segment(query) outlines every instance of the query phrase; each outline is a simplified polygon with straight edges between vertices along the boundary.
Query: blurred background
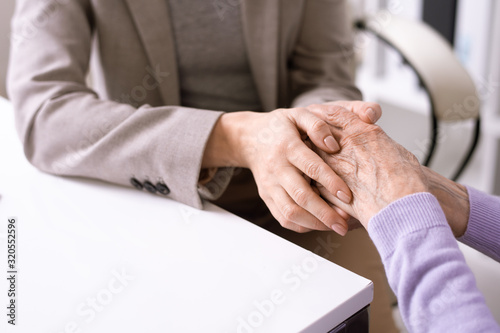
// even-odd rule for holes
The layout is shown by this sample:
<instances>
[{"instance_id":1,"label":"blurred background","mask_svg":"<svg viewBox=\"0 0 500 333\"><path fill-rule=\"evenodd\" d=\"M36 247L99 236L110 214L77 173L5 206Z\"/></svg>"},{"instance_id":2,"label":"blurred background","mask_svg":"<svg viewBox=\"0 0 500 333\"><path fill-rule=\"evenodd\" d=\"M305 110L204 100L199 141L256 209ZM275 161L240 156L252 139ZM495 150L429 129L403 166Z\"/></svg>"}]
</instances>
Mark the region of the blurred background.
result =
<instances>
[{"instance_id":1,"label":"blurred background","mask_svg":"<svg viewBox=\"0 0 500 333\"><path fill-rule=\"evenodd\" d=\"M500 181L499 144L500 128L499 85L500 67L499 63L500 25L493 18L498 16L500 9L496 1L444 0L437 1L427 0L352 0L355 17L384 10L392 15L409 19L423 21L438 31L452 46L458 58L472 76L478 91L477 96L481 102L481 114L483 121L481 141L472 161L460 181L490 193L500 194ZM430 108L429 99L412 69L404 63L398 53L383 44L368 33L358 33L355 48L360 59L357 70L357 82L364 94L365 100L376 101L383 105L384 115L380 124L398 141L402 143L419 158L423 157L429 145L430 122L429 117ZM470 141L472 132L472 122L440 126L442 134L432 167L444 175L449 176L459 163Z\"/></svg>"},{"instance_id":2,"label":"blurred background","mask_svg":"<svg viewBox=\"0 0 500 333\"><path fill-rule=\"evenodd\" d=\"M353 19L380 12L412 20L424 22L440 33L450 44L459 60L468 71L476 84L477 96L481 102L481 139L471 162L459 181L489 193L500 195L500 79L500 4L493 0L350 0ZM370 33L358 31L355 42L357 83L363 92L366 100L380 103L384 112L380 125L394 138L422 160L429 147L429 134L431 129L429 97L421 85L417 76L397 52L378 40ZM449 176L459 164L472 138L473 122L441 124L439 145L431 167L444 175ZM467 247L461 246L467 260L474 271L480 288L499 323L500 316L500 264ZM0 2L0 95L6 97L5 79L10 37L10 20L15 4L14 0Z\"/></svg>"}]
</instances>

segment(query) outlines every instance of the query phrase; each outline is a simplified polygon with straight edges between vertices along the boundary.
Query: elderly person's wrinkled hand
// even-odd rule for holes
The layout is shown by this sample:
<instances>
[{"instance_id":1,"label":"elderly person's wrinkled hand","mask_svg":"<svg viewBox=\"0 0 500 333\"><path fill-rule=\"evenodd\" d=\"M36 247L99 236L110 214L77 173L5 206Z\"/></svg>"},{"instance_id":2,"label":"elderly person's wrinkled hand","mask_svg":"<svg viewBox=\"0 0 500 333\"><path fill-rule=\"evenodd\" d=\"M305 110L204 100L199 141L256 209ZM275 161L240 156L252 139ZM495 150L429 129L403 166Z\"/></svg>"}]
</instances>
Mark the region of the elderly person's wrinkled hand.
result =
<instances>
[{"instance_id":1,"label":"elderly person's wrinkled hand","mask_svg":"<svg viewBox=\"0 0 500 333\"><path fill-rule=\"evenodd\" d=\"M356 115L342 107L333 105L327 108L319 105L307 108L330 125L333 134L341 148L339 152L334 154L327 153L318 148L314 149L336 173L342 178L352 191L354 197L352 203L347 205L330 194L325 188L318 184L321 195L333 204L359 220L366 228L370 219L381 210L393 202L407 195L420 192L428 192L427 179L417 159L409 152L386 135L379 126L365 123Z\"/></svg>"}]
</instances>

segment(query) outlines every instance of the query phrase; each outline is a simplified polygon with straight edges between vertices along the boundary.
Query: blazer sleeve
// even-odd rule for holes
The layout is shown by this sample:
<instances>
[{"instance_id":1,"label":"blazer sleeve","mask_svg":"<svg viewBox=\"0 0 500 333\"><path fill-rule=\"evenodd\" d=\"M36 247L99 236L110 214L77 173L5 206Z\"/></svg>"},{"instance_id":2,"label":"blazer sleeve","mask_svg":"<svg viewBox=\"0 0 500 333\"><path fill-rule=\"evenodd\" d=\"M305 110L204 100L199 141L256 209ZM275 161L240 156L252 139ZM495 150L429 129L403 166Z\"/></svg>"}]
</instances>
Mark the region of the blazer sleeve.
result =
<instances>
[{"instance_id":1,"label":"blazer sleeve","mask_svg":"<svg viewBox=\"0 0 500 333\"><path fill-rule=\"evenodd\" d=\"M338 100L362 100L362 94L354 85L354 40L352 23L347 12L347 5L345 0L305 0L302 23L298 39L291 60L291 86L292 94L295 98L292 105L296 107Z\"/></svg>"},{"instance_id":2,"label":"blazer sleeve","mask_svg":"<svg viewBox=\"0 0 500 333\"><path fill-rule=\"evenodd\" d=\"M152 107L146 104L137 108L127 104L102 99L86 85L85 79L88 71L92 40L92 19L89 1L64 1L42 2L34 0L22 0L17 3L12 25L13 36L8 77L8 91L16 112L16 128L23 144L26 157L35 166L43 171L59 175L87 177L131 187L131 181L134 177L141 182L148 180L154 185L164 183L170 191L167 197L198 208L202 207L198 182L205 145L215 124L222 112L186 108L175 106ZM227 180L218 182L218 187L225 187L230 177L229 169Z\"/></svg>"}]
</instances>

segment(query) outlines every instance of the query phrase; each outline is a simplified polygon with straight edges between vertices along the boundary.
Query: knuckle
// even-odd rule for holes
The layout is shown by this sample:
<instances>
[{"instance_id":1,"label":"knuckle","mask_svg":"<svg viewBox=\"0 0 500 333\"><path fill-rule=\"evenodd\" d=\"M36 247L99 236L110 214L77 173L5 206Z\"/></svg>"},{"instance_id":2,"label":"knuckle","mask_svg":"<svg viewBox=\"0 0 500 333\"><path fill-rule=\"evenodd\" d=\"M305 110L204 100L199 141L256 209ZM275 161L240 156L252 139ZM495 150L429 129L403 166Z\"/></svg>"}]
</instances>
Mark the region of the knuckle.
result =
<instances>
[{"instance_id":1,"label":"knuckle","mask_svg":"<svg viewBox=\"0 0 500 333\"><path fill-rule=\"evenodd\" d=\"M294 152L297 147L297 144L295 140L288 140L282 139L284 140L280 140L277 142L277 146L281 151Z\"/></svg>"},{"instance_id":2,"label":"knuckle","mask_svg":"<svg viewBox=\"0 0 500 333\"><path fill-rule=\"evenodd\" d=\"M300 188L295 188L292 193L292 196L295 202L299 205L303 207L307 203L308 199L308 193L304 190Z\"/></svg>"},{"instance_id":3,"label":"knuckle","mask_svg":"<svg viewBox=\"0 0 500 333\"><path fill-rule=\"evenodd\" d=\"M260 188L258 188L258 194L263 201L267 203L268 202L272 199L272 198L268 192Z\"/></svg>"},{"instance_id":4,"label":"knuckle","mask_svg":"<svg viewBox=\"0 0 500 333\"><path fill-rule=\"evenodd\" d=\"M333 197L335 192L330 193L330 191L337 190L338 190L342 187L343 181L337 174L336 171L339 171L341 168L337 161L339 160L338 157L335 163L335 170L331 169L329 173L324 173L324 183L322 184L324 188L322 190L323 192L327 192L329 193L329 197Z\"/></svg>"},{"instance_id":5,"label":"knuckle","mask_svg":"<svg viewBox=\"0 0 500 333\"><path fill-rule=\"evenodd\" d=\"M331 209L321 209L321 210L317 212L316 217L317 217L319 221L323 223L327 221L331 221L335 219L336 217L334 213L333 215L333 208Z\"/></svg>"},{"instance_id":6,"label":"knuckle","mask_svg":"<svg viewBox=\"0 0 500 333\"><path fill-rule=\"evenodd\" d=\"M312 123L310 128L311 134L319 132L325 128L326 124L325 122L320 119L315 119Z\"/></svg>"},{"instance_id":7,"label":"knuckle","mask_svg":"<svg viewBox=\"0 0 500 333\"><path fill-rule=\"evenodd\" d=\"M280 145L278 145L276 151L272 153L268 154L265 155L261 160L268 176L276 174L277 170L279 170L279 163L278 165L276 156L280 156L280 153L281 155L283 150L282 150ZM270 183L272 183L273 182L269 179L266 180Z\"/></svg>"},{"instance_id":8,"label":"knuckle","mask_svg":"<svg viewBox=\"0 0 500 333\"><path fill-rule=\"evenodd\" d=\"M282 207L281 212L283 216L286 221L284 222L291 223L296 219L298 214L299 214L299 210L298 206L291 204L287 204Z\"/></svg>"},{"instance_id":9,"label":"knuckle","mask_svg":"<svg viewBox=\"0 0 500 333\"><path fill-rule=\"evenodd\" d=\"M342 106L338 105L330 105L326 112L325 111L325 116L328 121L335 121L339 117L339 113L343 111L344 109Z\"/></svg>"},{"instance_id":10,"label":"knuckle","mask_svg":"<svg viewBox=\"0 0 500 333\"><path fill-rule=\"evenodd\" d=\"M285 218L280 218L279 221L280 225L284 228L286 229L293 230L295 229L294 224L292 221L288 220Z\"/></svg>"},{"instance_id":11,"label":"knuckle","mask_svg":"<svg viewBox=\"0 0 500 333\"><path fill-rule=\"evenodd\" d=\"M296 117L298 113L298 109L296 108L287 108L289 109L283 108L278 110L280 114L288 118L288 119Z\"/></svg>"},{"instance_id":12,"label":"knuckle","mask_svg":"<svg viewBox=\"0 0 500 333\"><path fill-rule=\"evenodd\" d=\"M342 147L347 147L351 148L356 146L359 140L358 139L356 135L350 135L346 136L341 139L341 143L340 143Z\"/></svg>"},{"instance_id":13,"label":"knuckle","mask_svg":"<svg viewBox=\"0 0 500 333\"><path fill-rule=\"evenodd\" d=\"M289 119L290 114L290 110L288 109L277 109L269 113L270 121L270 122L283 121L285 120L283 119Z\"/></svg>"},{"instance_id":14,"label":"knuckle","mask_svg":"<svg viewBox=\"0 0 500 333\"><path fill-rule=\"evenodd\" d=\"M372 142L377 142L377 138L384 133L377 125L361 124L362 128L358 127L354 127L355 123L352 123L354 130L349 134L343 137L341 141L341 146L354 147L361 147Z\"/></svg>"},{"instance_id":15,"label":"knuckle","mask_svg":"<svg viewBox=\"0 0 500 333\"><path fill-rule=\"evenodd\" d=\"M313 161L308 161L305 166L304 169L304 173L312 179L317 180L318 180L320 174L322 170L322 169L321 165Z\"/></svg>"}]
</instances>

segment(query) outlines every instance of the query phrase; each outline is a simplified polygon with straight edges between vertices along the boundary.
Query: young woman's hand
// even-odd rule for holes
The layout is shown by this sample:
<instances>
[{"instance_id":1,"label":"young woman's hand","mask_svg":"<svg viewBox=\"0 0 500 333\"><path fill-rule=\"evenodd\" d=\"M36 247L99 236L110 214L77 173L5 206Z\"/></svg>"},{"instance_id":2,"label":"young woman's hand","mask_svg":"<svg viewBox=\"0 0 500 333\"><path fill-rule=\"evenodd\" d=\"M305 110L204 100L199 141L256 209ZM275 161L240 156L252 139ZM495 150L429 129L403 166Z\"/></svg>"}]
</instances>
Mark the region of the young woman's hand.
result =
<instances>
[{"instance_id":1,"label":"young woman's hand","mask_svg":"<svg viewBox=\"0 0 500 333\"><path fill-rule=\"evenodd\" d=\"M327 123L304 108L293 109L279 109L269 113L239 112L224 114L216 125L205 151L203 167L224 166L233 166L249 168L253 173L260 195L274 216L283 227L299 232L306 232L312 230L334 230L341 234L347 233L347 223L343 217L314 191L309 180L321 184L341 202L348 204L352 198L350 190L341 178L313 151L303 142L307 136L315 146L328 153L335 153L339 148Z\"/></svg>"}]
</instances>

